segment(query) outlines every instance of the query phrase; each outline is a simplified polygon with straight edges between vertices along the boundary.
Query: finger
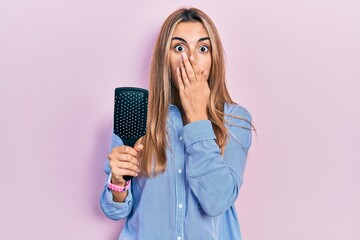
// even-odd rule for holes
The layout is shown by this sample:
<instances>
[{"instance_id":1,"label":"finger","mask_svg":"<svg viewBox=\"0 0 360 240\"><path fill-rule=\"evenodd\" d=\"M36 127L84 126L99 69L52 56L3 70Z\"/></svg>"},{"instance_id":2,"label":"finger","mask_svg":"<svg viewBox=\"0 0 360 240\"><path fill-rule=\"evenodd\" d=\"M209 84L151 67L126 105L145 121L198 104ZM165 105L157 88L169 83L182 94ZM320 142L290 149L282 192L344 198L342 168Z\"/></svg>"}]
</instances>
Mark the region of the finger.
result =
<instances>
[{"instance_id":1,"label":"finger","mask_svg":"<svg viewBox=\"0 0 360 240\"><path fill-rule=\"evenodd\" d=\"M118 162L116 165L118 169L128 170L138 173L140 170L139 166L135 164L134 164L131 162Z\"/></svg>"},{"instance_id":2,"label":"finger","mask_svg":"<svg viewBox=\"0 0 360 240\"><path fill-rule=\"evenodd\" d=\"M138 176L138 172L128 169L117 169L112 172L113 177L118 181L122 181L124 175L125 176L131 176L136 177Z\"/></svg>"},{"instance_id":3,"label":"finger","mask_svg":"<svg viewBox=\"0 0 360 240\"><path fill-rule=\"evenodd\" d=\"M110 166L113 172L117 172L122 169L124 170L128 170L133 171L137 173L140 171L139 165L132 163L134 162L128 161L112 161L111 163L110 161Z\"/></svg>"},{"instance_id":4,"label":"finger","mask_svg":"<svg viewBox=\"0 0 360 240\"><path fill-rule=\"evenodd\" d=\"M181 60L181 64L180 62L181 66L180 68L181 78L183 82L184 86L184 87L190 84L187 74L182 58Z\"/></svg>"},{"instance_id":5,"label":"finger","mask_svg":"<svg viewBox=\"0 0 360 240\"><path fill-rule=\"evenodd\" d=\"M125 154L129 154L135 157L137 156L137 151L133 148L129 146L123 145L113 149L114 152L117 153Z\"/></svg>"},{"instance_id":6,"label":"finger","mask_svg":"<svg viewBox=\"0 0 360 240\"><path fill-rule=\"evenodd\" d=\"M135 177L139 175L140 169L135 167L131 168L132 167L116 166L112 166L111 169L112 177L115 178L116 182L122 182L123 180L123 176L131 176Z\"/></svg>"},{"instance_id":7,"label":"finger","mask_svg":"<svg viewBox=\"0 0 360 240\"><path fill-rule=\"evenodd\" d=\"M139 165L139 163L138 159L133 156L129 154L125 154L113 153L115 154L110 154L108 158L110 162L110 163L115 162L131 162L132 164Z\"/></svg>"},{"instance_id":8,"label":"finger","mask_svg":"<svg viewBox=\"0 0 360 240\"><path fill-rule=\"evenodd\" d=\"M184 52L181 54L183 63L184 64L187 75L190 82L195 81L196 79L195 73L193 68L191 64L187 55Z\"/></svg>"},{"instance_id":9,"label":"finger","mask_svg":"<svg viewBox=\"0 0 360 240\"><path fill-rule=\"evenodd\" d=\"M130 163L135 165L138 166L139 166L139 162L137 158L129 154L119 154L116 159L119 161L124 162L130 162Z\"/></svg>"},{"instance_id":10,"label":"finger","mask_svg":"<svg viewBox=\"0 0 360 240\"><path fill-rule=\"evenodd\" d=\"M177 67L176 74L177 72L177 76L178 86L179 90L183 90L184 88L184 84L181 76L181 72L179 71L181 71L179 67Z\"/></svg>"},{"instance_id":11,"label":"finger","mask_svg":"<svg viewBox=\"0 0 360 240\"><path fill-rule=\"evenodd\" d=\"M201 71L194 57L192 55L189 57L190 61L190 62L193 68L194 72L196 76L200 76L201 75Z\"/></svg>"},{"instance_id":12,"label":"finger","mask_svg":"<svg viewBox=\"0 0 360 240\"><path fill-rule=\"evenodd\" d=\"M141 144L143 139L143 137L140 137L135 143L135 145Z\"/></svg>"},{"instance_id":13,"label":"finger","mask_svg":"<svg viewBox=\"0 0 360 240\"><path fill-rule=\"evenodd\" d=\"M134 149L138 152L142 150L143 149L143 145L142 144L138 144L134 146Z\"/></svg>"}]
</instances>

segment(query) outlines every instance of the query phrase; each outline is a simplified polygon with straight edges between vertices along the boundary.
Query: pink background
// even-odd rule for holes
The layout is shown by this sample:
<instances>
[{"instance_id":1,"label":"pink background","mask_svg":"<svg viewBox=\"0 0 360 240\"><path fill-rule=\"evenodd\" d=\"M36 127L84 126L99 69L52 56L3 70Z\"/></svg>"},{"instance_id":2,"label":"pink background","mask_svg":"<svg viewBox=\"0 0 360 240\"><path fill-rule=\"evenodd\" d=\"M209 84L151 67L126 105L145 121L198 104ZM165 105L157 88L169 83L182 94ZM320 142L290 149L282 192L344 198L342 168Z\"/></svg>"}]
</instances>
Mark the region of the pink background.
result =
<instances>
[{"instance_id":1,"label":"pink background","mask_svg":"<svg viewBox=\"0 0 360 240\"><path fill-rule=\"evenodd\" d=\"M239 198L236 203L244 239L249 240L360 239L360 90L360 2L356 0L299 1L289 0L215 1L124 1L4 0L0 2L0 108L1 113L0 136L0 239L54 240L67 239L112 240L117 238L123 222L113 222L103 215L99 207L99 197L105 177L102 166L109 149L112 119L113 89L119 86L147 87L148 64L155 38L162 22L173 10L185 5L197 6L209 14L217 25L227 54L228 84L234 99L251 112L258 131L250 151L244 184Z\"/></svg>"}]
</instances>

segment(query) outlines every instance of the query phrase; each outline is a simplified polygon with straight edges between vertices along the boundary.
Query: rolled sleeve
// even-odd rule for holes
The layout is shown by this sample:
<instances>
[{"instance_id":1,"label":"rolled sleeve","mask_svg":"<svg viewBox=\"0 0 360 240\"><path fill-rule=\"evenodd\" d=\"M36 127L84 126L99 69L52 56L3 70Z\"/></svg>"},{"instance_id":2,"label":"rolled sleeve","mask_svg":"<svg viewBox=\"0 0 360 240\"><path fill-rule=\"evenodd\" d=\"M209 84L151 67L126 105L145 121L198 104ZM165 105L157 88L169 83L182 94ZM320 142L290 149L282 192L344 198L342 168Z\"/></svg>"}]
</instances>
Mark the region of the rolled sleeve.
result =
<instances>
[{"instance_id":1,"label":"rolled sleeve","mask_svg":"<svg viewBox=\"0 0 360 240\"><path fill-rule=\"evenodd\" d=\"M186 174L189 185L192 191L197 198L204 211L210 216L216 216L221 214L228 210L234 203L238 196L239 191L243 181L243 176L246 164L248 150L251 144L251 132L249 123L252 119L247 110L239 106L235 106L231 109L228 109L226 126L229 134L228 139L223 154L215 140L215 135L210 120L204 120L185 125L183 134L186 151L188 158L186 162L187 169Z\"/></svg>"},{"instance_id":2,"label":"rolled sleeve","mask_svg":"<svg viewBox=\"0 0 360 240\"><path fill-rule=\"evenodd\" d=\"M132 198L131 189L129 188L127 197L125 198L124 202L117 202L113 201L113 195L111 190L106 185L105 188L106 194L105 192L107 202L111 205L118 208L122 209L126 208L131 204ZM108 183L109 183L112 176L112 175L110 172L108 179Z\"/></svg>"},{"instance_id":3,"label":"rolled sleeve","mask_svg":"<svg viewBox=\"0 0 360 240\"><path fill-rule=\"evenodd\" d=\"M128 216L132 209L132 195L131 188L129 188L127 197L125 198L124 202L116 202L113 200L113 196L112 192L109 188L108 190L107 183L104 187L102 195L100 200L100 204L103 211L106 216L113 220L117 220L126 218ZM109 175L109 180L111 177L111 172Z\"/></svg>"},{"instance_id":4,"label":"rolled sleeve","mask_svg":"<svg viewBox=\"0 0 360 240\"><path fill-rule=\"evenodd\" d=\"M115 207L113 208L118 208L120 210L124 210L130 206L132 200L132 196L131 191L128 191L128 194L124 201L125 202L117 202L113 201L113 195L110 189L108 189L108 188L104 190L105 192L106 203L110 206Z\"/></svg>"},{"instance_id":5,"label":"rolled sleeve","mask_svg":"<svg viewBox=\"0 0 360 240\"><path fill-rule=\"evenodd\" d=\"M205 140L216 139L216 137L211 124L210 120L202 120L194 122L193 122L186 125L183 130L183 136L185 147L187 148L193 144L199 141Z\"/></svg>"}]
</instances>

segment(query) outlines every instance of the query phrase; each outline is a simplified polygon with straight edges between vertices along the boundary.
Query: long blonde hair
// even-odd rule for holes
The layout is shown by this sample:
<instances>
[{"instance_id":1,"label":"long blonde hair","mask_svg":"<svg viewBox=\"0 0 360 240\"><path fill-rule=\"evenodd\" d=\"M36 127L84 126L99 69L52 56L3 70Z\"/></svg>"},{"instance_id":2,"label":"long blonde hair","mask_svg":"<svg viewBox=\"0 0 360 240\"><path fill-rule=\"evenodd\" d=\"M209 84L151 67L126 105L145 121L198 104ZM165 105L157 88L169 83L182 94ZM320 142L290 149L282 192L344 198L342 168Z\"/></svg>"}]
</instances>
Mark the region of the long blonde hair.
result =
<instances>
[{"instance_id":1,"label":"long blonde hair","mask_svg":"<svg viewBox=\"0 0 360 240\"><path fill-rule=\"evenodd\" d=\"M149 102L147 132L142 141L144 148L140 155L141 169L143 174L149 177L158 175L166 170L166 149L169 145L166 127L169 105L173 102L174 88L171 80L170 59L169 54L172 35L177 24L181 22L201 22L208 33L211 44L211 51L212 63L208 81L210 92L207 109L208 117L212 124L216 137L216 141L222 152L223 153L228 136L228 132L224 123L224 103L234 103L231 98L226 87L225 80L225 67L223 47L217 30L213 22L205 13L198 9L194 8L181 8L171 14L164 22L158 36L153 53L150 68Z\"/></svg>"}]
</instances>

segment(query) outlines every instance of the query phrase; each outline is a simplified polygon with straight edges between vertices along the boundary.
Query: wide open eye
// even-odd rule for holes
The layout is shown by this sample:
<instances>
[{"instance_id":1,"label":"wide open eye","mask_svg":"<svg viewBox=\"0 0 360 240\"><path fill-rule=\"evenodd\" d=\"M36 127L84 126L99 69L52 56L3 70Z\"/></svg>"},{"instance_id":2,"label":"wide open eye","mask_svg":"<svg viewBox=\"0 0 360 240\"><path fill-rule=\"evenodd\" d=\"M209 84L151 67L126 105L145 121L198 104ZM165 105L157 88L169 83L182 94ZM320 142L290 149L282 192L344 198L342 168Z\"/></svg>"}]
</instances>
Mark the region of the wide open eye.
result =
<instances>
[{"instance_id":1,"label":"wide open eye","mask_svg":"<svg viewBox=\"0 0 360 240\"><path fill-rule=\"evenodd\" d=\"M175 46L175 51L180 52L181 52L185 51L185 47L181 44Z\"/></svg>"},{"instance_id":2,"label":"wide open eye","mask_svg":"<svg viewBox=\"0 0 360 240\"><path fill-rule=\"evenodd\" d=\"M199 51L205 53L209 51L209 47L205 46L201 46L199 49Z\"/></svg>"}]
</instances>

